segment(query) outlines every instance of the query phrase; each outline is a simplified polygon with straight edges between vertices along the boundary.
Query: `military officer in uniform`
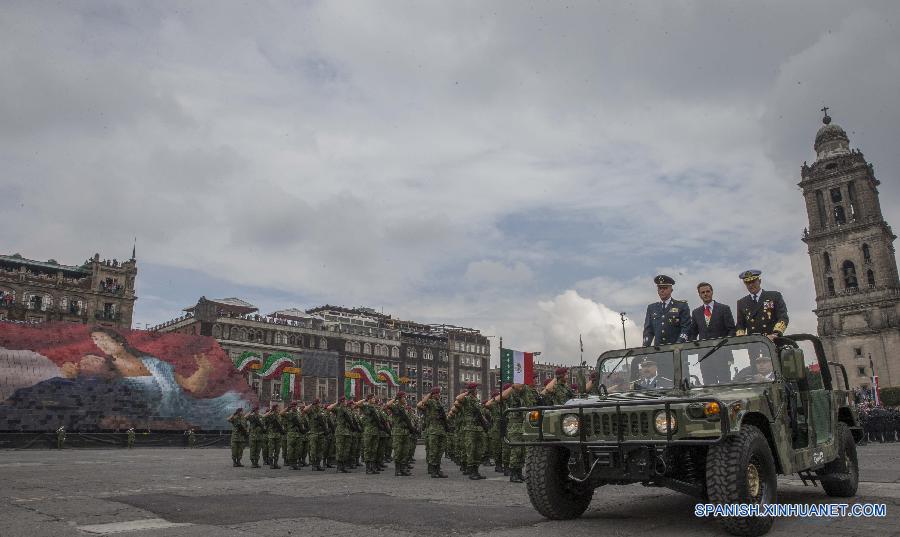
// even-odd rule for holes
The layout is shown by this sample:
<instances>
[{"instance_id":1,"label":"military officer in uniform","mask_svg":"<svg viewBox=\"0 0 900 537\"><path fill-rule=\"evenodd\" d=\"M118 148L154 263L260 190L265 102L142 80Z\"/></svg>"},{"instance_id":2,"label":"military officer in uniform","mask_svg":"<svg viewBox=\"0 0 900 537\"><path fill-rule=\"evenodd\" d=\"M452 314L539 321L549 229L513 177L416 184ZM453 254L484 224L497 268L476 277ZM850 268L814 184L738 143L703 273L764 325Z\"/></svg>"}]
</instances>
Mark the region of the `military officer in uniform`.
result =
<instances>
[{"instance_id":1,"label":"military officer in uniform","mask_svg":"<svg viewBox=\"0 0 900 537\"><path fill-rule=\"evenodd\" d=\"M658 346L688 341L691 325L691 314L690 309L686 301L677 300L672 298L672 292L675 279L665 275L659 275L654 278L660 302L655 302L648 305L645 318L643 333L643 346Z\"/></svg>"},{"instance_id":2,"label":"military officer in uniform","mask_svg":"<svg viewBox=\"0 0 900 537\"><path fill-rule=\"evenodd\" d=\"M736 335L762 334L772 339L783 334L787 327L789 320L785 302L780 292L763 290L761 287L760 270L746 270L739 275L745 284L749 294L738 301L737 306Z\"/></svg>"}]
</instances>

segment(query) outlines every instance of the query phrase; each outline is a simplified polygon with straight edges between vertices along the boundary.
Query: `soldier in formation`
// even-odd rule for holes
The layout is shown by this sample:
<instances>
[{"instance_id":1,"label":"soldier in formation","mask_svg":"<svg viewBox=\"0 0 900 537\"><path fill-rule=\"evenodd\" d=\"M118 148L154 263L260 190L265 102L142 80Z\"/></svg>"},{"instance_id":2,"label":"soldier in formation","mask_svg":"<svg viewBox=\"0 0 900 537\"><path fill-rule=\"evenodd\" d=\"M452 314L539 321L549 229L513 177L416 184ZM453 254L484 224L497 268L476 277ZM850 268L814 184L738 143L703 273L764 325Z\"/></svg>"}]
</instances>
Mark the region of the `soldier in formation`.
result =
<instances>
[{"instance_id":1,"label":"soldier in formation","mask_svg":"<svg viewBox=\"0 0 900 537\"><path fill-rule=\"evenodd\" d=\"M390 414L392 418L391 435L393 456L395 467L395 476L411 476L409 465L412 456L413 440L415 432L415 427L407 409L405 392L399 391L396 396L385 404L385 408Z\"/></svg>"},{"instance_id":2,"label":"soldier in formation","mask_svg":"<svg viewBox=\"0 0 900 537\"><path fill-rule=\"evenodd\" d=\"M126 435L126 445L128 449L132 449L134 446L136 434L135 429L132 427L127 430Z\"/></svg>"},{"instance_id":3,"label":"soldier in formation","mask_svg":"<svg viewBox=\"0 0 900 537\"><path fill-rule=\"evenodd\" d=\"M56 431L56 439L57 449L63 449L65 444L66 436L66 431L65 426L60 426Z\"/></svg>"},{"instance_id":4,"label":"soldier in formation","mask_svg":"<svg viewBox=\"0 0 900 537\"><path fill-rule=\"evenodd\" d=\"M309 463L313 471L323 471L326 469L322 465L322 461L326 455L324 452L325 430L327 426L324 415L321 408L319 399L314 399L303 411L307 418L309 426L308 434L309 444Z\"/></svg>"},{"instance_id":5,"label":"soldier in formation","mask_svg":"<svg viewBox=\"0 0 900 537\"><path fill-rule=\"evenodd\" d=\"M269 451L269 460L270 468L275 469L281 468L278 464L282 441L282 437L284 431L278 403L271 405L268 411L262 417L266 429Z\"/></svg>"},{"instance_id":6,"label":"soldier in formation","mask_svg":"<svg viewBox=\"0 0 900 537\"><path fill-rule=\"evenodd\" d=\"M259 406L254 406L247 417L247 421L249 436L249 452L252 468L260 468L260 455L263 454L263 463L268 464L268 449L263 453L264 447L267 443L267 438L265 425L259 413Z\"/></svg>"},{"instance_id":7,"label":"soldier in formation","mask_svg":"<svg viewBox=\"0 0 900 537\"><path fill-rule=\"evenodd\" d=\"M477 394L478 383L471 382L466 385L466 390L458 395L454 401L452 412L459 415L459 426L457 430L462 432L462 441L464 453L462 457L465 474L472 480L486 479L478 470L482 460L483 446L485 432L483 410Z\"/></svg>"},{"instance_id":8,"label":"soldier in formation","mask_svg":"<svg viewBox=\"0 0 900 537\"><path fill-rule=\"evenodd\" d=\"M550 405L562 405L574 397L575 393L567 381L568 372L568 368L560 367L555 370L555 378L550 380L545 386L541 393L543 404Z\"/></svg>"},{"instance_id":9,"label":"soldier in formation","mask_svg":"<svg viewBox=\"0 0 900 537\"><path fill-rule=\"evenodd\" d=\"M348 473L351 466L351 435L354 428L354 420L351 407L347 405L345 397L340 397L337 402L327 407L333 416L335 428L334 431L337 473Z\"/></svg>"},{"instance_id":10,"label":"soldier in formation","mask_svg":"<svg viewBox=\"0 0 900 537\"><path fill-rule=\"evenodd\" d=\"M450 432L450 427L446 413L439 399L441 388L435 386L416 406L424 413L426 459L429 475L433 478L445 478L449 477L441 471L441 464L445 450L447 437Z\"/></svg>"},{"instance_id":11,"label":"soldier in formation","mask_svg":"<svg viewBox=\"0 0 900 537\"><path fill-rule=\"evenodd\" d=\"M245 446L248 440L248 435L247 424L243 412L243 408L238 407L232 415L228 419L233 428L231 434L230 443L232 455L233 467L241 467L244 465L241 462Z\"/></svg>"}]
</instances>

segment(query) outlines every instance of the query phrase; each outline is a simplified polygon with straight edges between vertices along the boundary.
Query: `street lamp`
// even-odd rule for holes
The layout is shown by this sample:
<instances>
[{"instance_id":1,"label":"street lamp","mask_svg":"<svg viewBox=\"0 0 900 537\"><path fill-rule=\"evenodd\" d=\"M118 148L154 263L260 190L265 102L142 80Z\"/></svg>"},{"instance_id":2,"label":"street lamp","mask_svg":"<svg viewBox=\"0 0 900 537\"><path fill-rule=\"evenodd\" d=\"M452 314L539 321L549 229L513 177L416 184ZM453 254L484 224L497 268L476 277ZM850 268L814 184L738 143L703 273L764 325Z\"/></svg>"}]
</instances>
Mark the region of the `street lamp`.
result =
<instances>
[{"instance_id":1,"label":"street lamp","mask_svg":"<svg viewBox=\"0 0 900 537\"><path fill-rule=\"evenodd\" d=\"M623 348L627 348L627 343L625 327L626 317L626 313L624 312L620 312L620 316L621 320L623 335Z\"/></svg>"}]
</instances>

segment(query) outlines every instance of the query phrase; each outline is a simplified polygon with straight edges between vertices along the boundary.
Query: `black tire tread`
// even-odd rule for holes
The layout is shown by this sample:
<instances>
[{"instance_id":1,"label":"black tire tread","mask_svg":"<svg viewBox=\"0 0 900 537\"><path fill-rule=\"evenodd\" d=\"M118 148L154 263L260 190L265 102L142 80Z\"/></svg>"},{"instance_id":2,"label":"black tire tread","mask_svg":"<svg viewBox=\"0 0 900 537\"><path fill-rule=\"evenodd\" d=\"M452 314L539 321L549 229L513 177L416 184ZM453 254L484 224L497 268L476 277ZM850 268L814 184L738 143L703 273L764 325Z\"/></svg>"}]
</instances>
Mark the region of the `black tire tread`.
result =
<instances>
[{"instance_id":1,"label":"black tire tread","mask_svg":"<svg viewBox=\"0 0 900 537\"><path fill-rule=\"evenodd\" d=\"M593 488L589 486L580 487L573 483L566 483L568 471L566 466L568 451L562 448L536 446L527 448L525 460L526 473L526 487L530 501L536 510L543 516L552 520L566 520L580 517L588 507L593 497Z\"/></svg>"},{"instance_id":2,"label":"black tire tread","mask_svg":"<svg viewBox=\"0 0 900 537\"><path fill-rule=\"evenodd\" d=\"M743 426L738 434L727 438L721 443L711 447L707 458L706 477L706 488L710 503L719 504L746 503L741 490L740 476L747 475L737 466L744 458L744 453L752 448L755 443L762 441L769 458L773 457L763 433L757 427L748 424ZM772 517L724 517L718 519L726 531L734 535L749 537L763 535L769 531L774 521ZM775 470L774 459L770 459L770 467Z\"/></svg>"},{"instance_id":3,"label":"black tire tread","mask_svg":"<svg viewBox=\"0 0 900 537\"><path fill-rule=\"evenodd\" d=\"M832 497L852 497L856 495L858 484L858 462L855 441L849 428L845 423L837 422L835 433L835 441L838 446L837 458L826 465L820 473L822 487L826 494ZM850 453L850 457L854 465L849 473L843 463L844 454L848 449Z\"/></svg>"}]
</instances>

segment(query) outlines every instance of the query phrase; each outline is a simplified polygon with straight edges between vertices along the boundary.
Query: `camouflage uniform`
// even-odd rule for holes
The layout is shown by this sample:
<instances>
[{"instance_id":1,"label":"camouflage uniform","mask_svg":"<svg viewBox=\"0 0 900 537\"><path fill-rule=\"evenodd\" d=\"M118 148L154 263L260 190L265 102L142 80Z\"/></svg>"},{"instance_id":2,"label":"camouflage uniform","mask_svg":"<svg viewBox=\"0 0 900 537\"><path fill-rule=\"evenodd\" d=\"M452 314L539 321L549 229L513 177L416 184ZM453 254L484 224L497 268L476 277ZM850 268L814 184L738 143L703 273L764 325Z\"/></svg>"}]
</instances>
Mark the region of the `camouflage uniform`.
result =
<instances>
[{"instance_id":1,"label":"camouflage uniform","mask_svg":"<svg viewBox=\"0 0 900 537\"><path fill-rule=\"evenodd\" d=\"M335 421L335 441L336 459L338 472L347 473L350 462L351 436L353 425L353 418L350 410L342 400L333 410Z\"/></svg>"},{"instance_id":2,"label":"camouflage uniform","mask_svg":"<svg viewBox=\"0 0 900 537\"><path fill-rule=\"evenodd\" d=\"M522 469L524 463L525 447L510 447L508 463L510 478L510 482L523 482ZM537 403L534 397L535 391L528 386L517 389L514 388L510 395L508 404L510 408L534 406ZM521 442L523 439L523 428L525 416L523 412L511 412L508 416L507 431L508 437L511 442Z\"/></svg>"},{"instance_id":3,"label":"camouflage uniform","mask_svg":"<svg viewBox=\"0 0 900 537\"><path fill-rule=\"evenodd\" d=\"M410 476L411 474L407 468L410 456L409 449L409 438L413 432L411 425L412 423L405 407L405 402L403 399L394 401L385 408L390 412L392 417L391 438L392 443L395 467L395 476Z\"/></svg>"},{"instance_id":4,"label":"camouflage uniform","mask_svg":"<svg viewBox=\"0 0 900 537\"><path fill-rule=\"evenodd\" d=\"M285 458L285 463L291 466L292 469L300 469L299 460L301 441L300 437L303 431L303 424L298 410L295 406L285 413L285 421L287 450Z\"/></svg>"},{"instance_id":5,"label":"camouflage uniform","mask_svg":"<svg viewBox=\"0 0 900 537\"><path fill-rule=\"evenodd\" d=\"M361 406L361 410L363 429L363 437L364 457L366 465L366 474L373 474L380 471L380 461L378 457L379 436L380 432L378 411L374 404L367 399Z\"/></svg>"},{"instance_id":6,"label":"camouflage uniform","mask_svg":"<svg viewBox=\"0 0 900 537\"><path fill-rule=\"evenodd\" d=\"M459 403L460 422L464 449L464 465L468 471L470 479L481 479L485 478L479 472L479 468L483 451L484 430L481 424L481 418L482 406L477 396L470 392Z\"/></svg>"},{"instance_id":7,"label":"camouflage uniform","mask_svg":"<svg viewBox=\"0 0 900 537\"><path fill-rule=\"evenodd\" d=\"M489 456L493 459L495 467L495 471L503 472L503 448L501 424L505 407L505 403L501 401L495 401L490 408L490 412L492 421L489 433Z\"/></svg>"},{"instance_id":8,"label":"camouflage uniform","mask_svg":"<svg viewBox=\"0 0 900 537\"><path fill-rule=\"evenodd\" d=\"M306 408L306 412L309 423L309 430L308 434L309 440L309 459L314 471L325 471L321 464L323 456L325 426L325 418L321 409L318 404L318 400L315 400L311 406Z\"/></svg>"},{"instance_id":9,"label":"camouflage uniform","mask_svg":"<svg viewBox=\"0 0 900 537\"><path fill-rule=\"evenodd\" d=\"M424 409L426 460L429 470L429 475L434 478L447 477L440 469L445 447L445 442L448 436L448 426L446 414L438 398L429 397L424 404Z\"/></svg>"},{"instance_id":10,"label":"camouflage uniform","mask_svg":"<svg viewBox=\"0 0 900 537\"><path fill-rule=\"evenodd\" d=\"M232 459L234 467L242 467L241 461L245 446L248 440L247 424L242 412L235 412L228 420L231 424L233 428L230 440Z\"/></svg>"},{"instance_id":11,"label":"camouflage uniform","mask_svg":"<svg viewBox=\"0 0 900 537\"><path fill-rule=\"evenodd\" d=\"M249 432L249 444L250 458L253 468L259 468L259 459L260 453L267 443L265 426L261 417L258 413L258 409L254 409L248 416L247 421ZM268 455L264 452L264 462L268 465Z\"/></svg>"},{"instance_id":12,"label":"camouflage uniform","mask_svg":"<svg viewBox=\"0 0 900 537\"><path fill-rule=\"evenodd\" d=\"M275 405L263 417L263 421L266 427L270 457L269 461L272 469L277 469L281 467L278 464L282 439L284 432L281 420L281 416Z\"/></svg>"}]
</instances>

